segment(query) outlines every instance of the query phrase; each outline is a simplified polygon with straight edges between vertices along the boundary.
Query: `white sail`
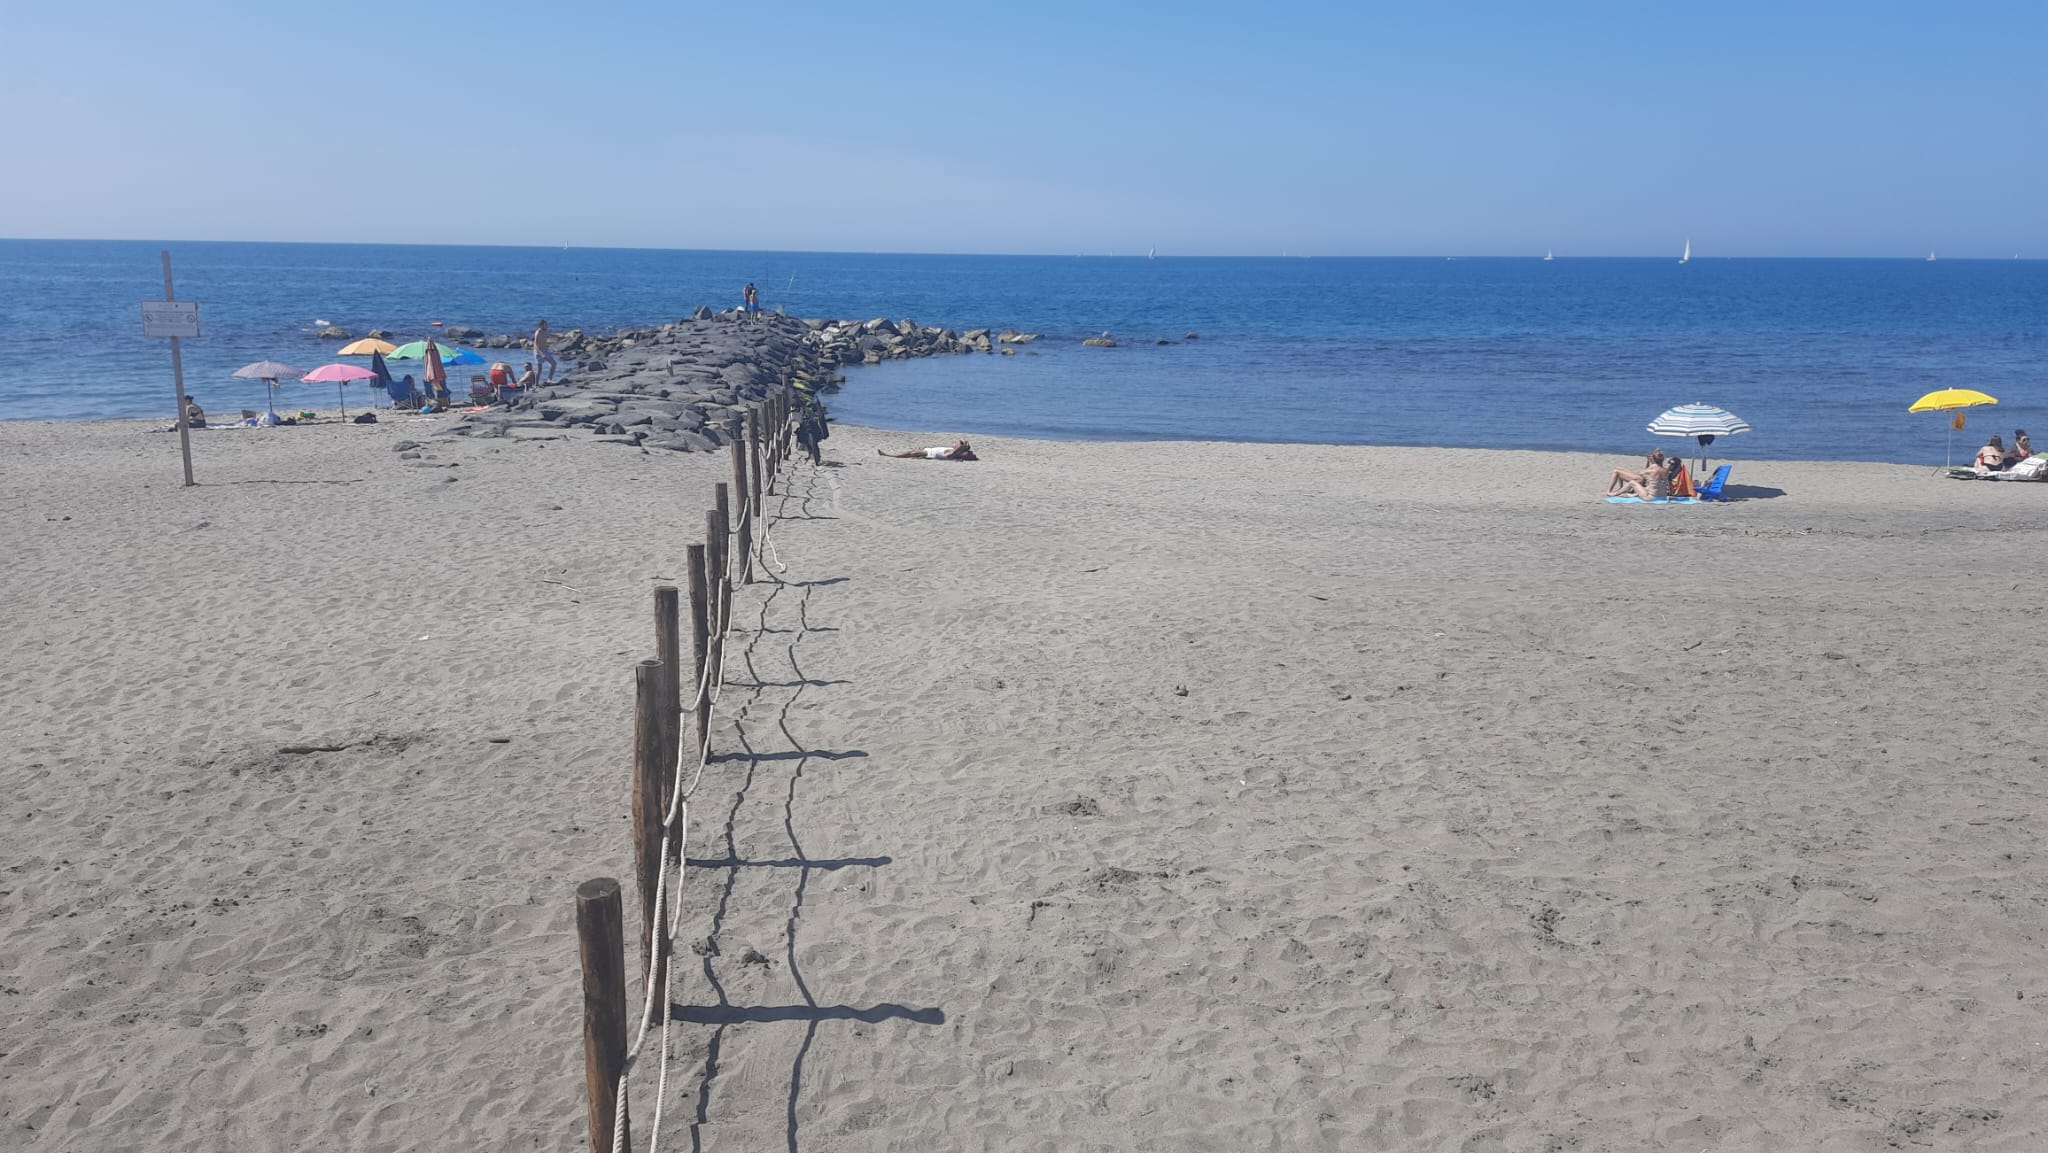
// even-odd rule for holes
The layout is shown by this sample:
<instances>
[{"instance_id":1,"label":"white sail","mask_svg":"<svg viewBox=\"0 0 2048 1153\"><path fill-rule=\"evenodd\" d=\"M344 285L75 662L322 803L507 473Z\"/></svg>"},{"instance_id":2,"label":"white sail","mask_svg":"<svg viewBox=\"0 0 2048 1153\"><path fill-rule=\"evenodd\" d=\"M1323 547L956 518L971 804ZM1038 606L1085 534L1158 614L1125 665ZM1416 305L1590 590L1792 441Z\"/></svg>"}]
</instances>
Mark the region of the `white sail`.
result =
<instances>
[{"instance_id":1,"label":"white sail","mask_svg":"<svg viewBox=\"0 0 2048 1153\"><path fill-rule=\"evenodd\" d=\"M1684 250L1679 263L1682 264L1689 262L1690 256L1690 243L1688 238L1685 243Z\"/></svg>"},{"instance_id":2,"label":"white sail","mask_svg":"<svg viewBox=\"0 0 2048 1153\"><path fill-rule=\"evenodd\" d=\"M1554 255L1552 251L1547 249L1545 257L1543 259L1546 261L1550 261L1554 260Z\"/></svg>"}]
</instances>

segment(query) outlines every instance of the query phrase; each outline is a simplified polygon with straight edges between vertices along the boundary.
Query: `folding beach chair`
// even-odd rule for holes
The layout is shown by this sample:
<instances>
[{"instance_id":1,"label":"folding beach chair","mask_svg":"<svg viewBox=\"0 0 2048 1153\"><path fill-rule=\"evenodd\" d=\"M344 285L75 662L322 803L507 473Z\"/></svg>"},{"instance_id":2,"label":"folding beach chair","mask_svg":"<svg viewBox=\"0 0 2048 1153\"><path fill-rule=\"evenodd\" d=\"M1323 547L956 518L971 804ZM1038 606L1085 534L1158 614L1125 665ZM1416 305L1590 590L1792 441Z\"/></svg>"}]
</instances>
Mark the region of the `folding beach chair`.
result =
<instances>
[{"instance_id":1,"label":"folding beach chair","mask_svg":"<svg viewBox=\"0 0 2048 1153\"><path fill-rule=\"evenodd\" d=\"M1710 480L1697 490L1697 498L1702 501L1726 501L1727 497L1722 492L1733 466L1729 464L1723 464L1717 468Z\"/></svg>"}]
</instances>

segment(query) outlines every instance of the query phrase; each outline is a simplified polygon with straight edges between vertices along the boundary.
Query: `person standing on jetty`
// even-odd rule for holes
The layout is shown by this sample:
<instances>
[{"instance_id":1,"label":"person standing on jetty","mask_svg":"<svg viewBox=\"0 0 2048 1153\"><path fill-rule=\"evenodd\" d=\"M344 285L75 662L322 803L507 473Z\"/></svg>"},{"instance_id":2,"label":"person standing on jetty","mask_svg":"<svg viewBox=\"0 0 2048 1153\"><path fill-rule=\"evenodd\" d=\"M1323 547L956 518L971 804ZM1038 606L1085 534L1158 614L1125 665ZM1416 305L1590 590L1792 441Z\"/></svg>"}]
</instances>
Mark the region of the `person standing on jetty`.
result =
<instances>
[{"instance_id":1,"label":"person standing on jetty","mask_svg":"<svg viewBox=\"0 0 2048 1153\"><path fill-rule=\"evenodd\" d=\"M750 314L759 312L758 291L754 283L748 282L743 289L743 312Z\"/></svg>"},{"instance_id":2,"label":"person standing on jetty","mask_svg":"<svg viewBox=\"0 0 2048 1153\"><path fill-rule=\"evenodd\" d=\"M558 366L558 361L550 349L550 333L548 321L544 318L539 320L533 337L533 349L537 368L544 363L547 368L547 380L553 380Z\"/></svg>"}]
</instances>

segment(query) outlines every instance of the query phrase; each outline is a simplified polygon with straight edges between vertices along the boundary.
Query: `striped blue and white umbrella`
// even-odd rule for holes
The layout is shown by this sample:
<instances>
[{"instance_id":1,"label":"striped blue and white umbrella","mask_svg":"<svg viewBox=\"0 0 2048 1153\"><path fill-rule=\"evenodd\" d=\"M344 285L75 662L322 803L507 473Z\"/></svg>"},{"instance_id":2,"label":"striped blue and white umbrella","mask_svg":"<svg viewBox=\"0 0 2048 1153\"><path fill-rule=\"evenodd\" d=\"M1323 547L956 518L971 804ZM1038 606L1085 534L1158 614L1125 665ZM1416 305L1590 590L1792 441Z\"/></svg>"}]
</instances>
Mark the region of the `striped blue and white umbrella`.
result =
<instances>
[{"instance_id":1,"label":"striped blue and white umbrella","mask_svg":"<svg viewBox=\"0 0 2048 1153\"><path fill-rule=\"evenodd\" d=\"M1752 431L1751 426L1736 415L1718 407L1702 403L1692 403L1674 407L1665 411L1649 423L1646 430L1659 436L1694 436L1701 447L1699 471L1705 472L1705 447L1712 444L1717 436Z\"/></svg>"}]
</instances>

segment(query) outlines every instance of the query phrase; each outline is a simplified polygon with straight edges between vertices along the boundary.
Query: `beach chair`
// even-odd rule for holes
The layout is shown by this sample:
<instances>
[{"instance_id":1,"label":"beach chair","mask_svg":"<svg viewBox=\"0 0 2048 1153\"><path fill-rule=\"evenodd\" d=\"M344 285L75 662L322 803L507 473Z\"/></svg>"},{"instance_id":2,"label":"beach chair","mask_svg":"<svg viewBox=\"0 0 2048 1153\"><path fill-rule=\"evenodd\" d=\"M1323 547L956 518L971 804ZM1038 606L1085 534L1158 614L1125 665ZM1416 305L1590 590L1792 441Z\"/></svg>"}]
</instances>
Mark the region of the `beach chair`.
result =
<instances>
[{"instance_id":1,"label":"beach chair","mask_svg":"<svg viewBox=\"0 0 2048 1153\"><path fill-rule=\"evenodd\" d=\"M387 391L395 408L409 410L416 410L421 402L413 378L408 375L388 383Z\"/></svg>"},{"instance_id":2,"label":"beach chair","mask_svg":"<svg viewBox=\"0 0 2048 1153\"><path fill-rule=\"evenodd\" d=\"M1702 501L1724 501L1728 499L1724 494L1723 490L1732 468L1731 464L1723 464L1717 468L1709 481L1697 489L1697 498Z\"/></svg>"}]
</instances>

